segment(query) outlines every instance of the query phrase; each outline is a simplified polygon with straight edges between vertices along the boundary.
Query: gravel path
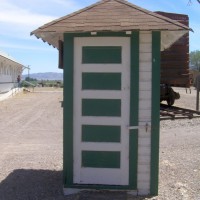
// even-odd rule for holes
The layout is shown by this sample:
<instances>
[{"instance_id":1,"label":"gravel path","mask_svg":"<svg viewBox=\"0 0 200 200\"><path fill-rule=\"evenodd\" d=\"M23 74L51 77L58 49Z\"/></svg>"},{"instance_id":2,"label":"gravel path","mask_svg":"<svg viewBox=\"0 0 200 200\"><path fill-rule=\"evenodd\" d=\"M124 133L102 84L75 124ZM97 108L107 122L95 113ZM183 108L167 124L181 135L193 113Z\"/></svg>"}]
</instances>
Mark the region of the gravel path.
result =
<instances>
[{"instance_id":1,"label":"gravel path","mask_svg":"<svg viewBox=\"0 0 200 200\"><path fill-rule=\"evenodd\" d=\"M60 101L62 101L62 92L58 89L52 89L46 92L39 90L34 93L20 94L4 101L0 102L0 189L0 200L145 200L163 200L167 199L172 200L200 200L200 118L190 120L186 119L171 121L169 120L161 122L160 151L160 173L159 196L155 197L133 197L121 192L107 192L103 191L97 192L84 192L66 197L62 193L62 110ZM177 101L176 106L181 106L193 109L195 108L195 92L193 89L192 94L186 94L184 89L178 89L184 99Z\"/></svg>"}]
</instances>

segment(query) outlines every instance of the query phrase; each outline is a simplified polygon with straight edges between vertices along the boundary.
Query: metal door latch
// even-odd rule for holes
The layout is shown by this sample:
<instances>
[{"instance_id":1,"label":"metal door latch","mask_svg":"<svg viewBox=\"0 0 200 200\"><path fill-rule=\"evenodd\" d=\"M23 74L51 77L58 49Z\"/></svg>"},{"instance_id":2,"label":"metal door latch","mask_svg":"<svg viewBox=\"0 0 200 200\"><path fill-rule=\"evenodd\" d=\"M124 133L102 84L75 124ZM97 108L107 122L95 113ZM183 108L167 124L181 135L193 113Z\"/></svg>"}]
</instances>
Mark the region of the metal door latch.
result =
<instances>
[{"instance_id":1,"label":"metal door latch","mask_svg":"<svg viewBox=\"0 0 200 200\"><path fill-rule=\"evenodd\" d=\"M128 126L128 129L131 130L143 128L145 128L146 132L147 132L149 127L152 127L148 124L150 123L146 123L145 125L135 126Z\"/></svg>"}]
</instances>

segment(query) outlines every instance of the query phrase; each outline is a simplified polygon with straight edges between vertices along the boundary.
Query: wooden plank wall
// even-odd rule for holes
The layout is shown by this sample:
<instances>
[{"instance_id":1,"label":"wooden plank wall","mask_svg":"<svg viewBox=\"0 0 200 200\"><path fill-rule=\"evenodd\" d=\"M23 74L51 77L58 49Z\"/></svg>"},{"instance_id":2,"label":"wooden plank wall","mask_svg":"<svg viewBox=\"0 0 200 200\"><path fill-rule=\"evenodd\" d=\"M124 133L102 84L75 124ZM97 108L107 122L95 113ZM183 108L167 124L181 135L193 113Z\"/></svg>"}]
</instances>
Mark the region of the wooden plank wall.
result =
<instances>
[{"instance_id":1,"label":"wooden plank wall","mask_svg":"<svg viewBox=\"0 0 200 200\"><path fill-rule=\"evenodd\" d=\"M151 123L151 99L152 65L152 36L151 32L140 32L140 52L139 57L140 55L139 63L140 67L139 74L139 126L144 125L148 122ZM145 127L140 129L139 128L138 147L138 182L137 180L139 194L148 194L150 190L150 171L151 137L151 132L150 128L149 128L146 133Z\"/></svg>"},{"instance_id":2,"label":"wooden plank wall","mask_svg":"<svg viewBox=\"0 0 200 200\"><path fill-rule=\"evenodd\" d=\"M161 83L164 84L168 84L172 86L185 87L189 87L190 85L189 64L189 33L188 33L183 36L177 41L168 49L165 50L161 52ZM177 21L187 26L189 26L189 19L187 15L176 14L172 13L156 12L159 14Z\"/></svg>"}]
</instances>

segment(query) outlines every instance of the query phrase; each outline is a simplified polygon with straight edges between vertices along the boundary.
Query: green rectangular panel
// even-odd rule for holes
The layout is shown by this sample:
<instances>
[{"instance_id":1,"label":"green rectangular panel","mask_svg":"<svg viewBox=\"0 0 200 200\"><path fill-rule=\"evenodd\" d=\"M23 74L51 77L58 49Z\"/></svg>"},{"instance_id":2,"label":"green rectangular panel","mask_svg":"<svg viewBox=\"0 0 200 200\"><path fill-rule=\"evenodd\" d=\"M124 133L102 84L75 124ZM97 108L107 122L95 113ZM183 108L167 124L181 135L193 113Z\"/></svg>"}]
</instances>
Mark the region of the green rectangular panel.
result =
<instances>
[{"instance_id":1,"label":"green rectangular panel","mask_svg":"<svg viewBox=\"0 0 200 200\"><path fill-rule=\"evenodd\" d=\"M94 125L82 125L82 141L87 142L120 142L120 137L121 127L119 126L112 126Z\"/></svg>"},{"instance_id":2,"label":"green rectangular panel","mask_svg":"<svg viewBox=\"0 0 200 200\"><path fill-rule=\"evenodd\" d=\"M102 151L82 151L82 167L86 167L101 168L120 168L120 152L116 152Z\"/></svg>"},{"instance_id":3,"label":"green rectangular panel","mask_svg":"<svg viewBox=\"0 0 200 200\"><path fill-rule=\"evenodd\" d=\"M82 89L103 90L121 90L121 73L82 73Z\"/></svg>"},{"instance_id":4,"label":"green rectangular panel","mask_svg":"<svg viewBox=\"0 0 200 200\"><path fill-rule=\"evenodd\" d=\"M121 100L117 99L82 99L82 116L121 116Z\"/></svg>"},{"instance_id":5,"label":"green rectangular panel","mask_svg":"<svg viewBox=\"0 0 200 200\"><path fill-rule=\"evenodd\" d=\"M121 46L84 46L86 47L82 47L82 63L85 64L103 64L101 63L108 64L121 63L122 59L121 52L122 49Z\"/></svg>"}]
</instances>

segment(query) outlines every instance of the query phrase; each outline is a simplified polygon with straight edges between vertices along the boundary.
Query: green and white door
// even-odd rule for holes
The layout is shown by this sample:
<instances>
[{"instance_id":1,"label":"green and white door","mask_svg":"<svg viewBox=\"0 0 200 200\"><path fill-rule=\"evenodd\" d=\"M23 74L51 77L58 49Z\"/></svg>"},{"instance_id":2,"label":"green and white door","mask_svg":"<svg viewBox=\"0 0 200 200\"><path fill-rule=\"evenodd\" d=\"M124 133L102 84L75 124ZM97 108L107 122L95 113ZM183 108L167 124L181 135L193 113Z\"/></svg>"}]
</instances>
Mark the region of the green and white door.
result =
<instances>
[{"instance_id":1,"label":"green and white door","mask_svg":"<svg viewBox=\"0 0 200 200\"><path fill-rule=\"evenodd\" d=\"M76 37L74 40L74 88L73 121L73 184L87 184L118 185L125 186L129 185L129 129L128 129L130 117L130 37Z\"/></svg>"}]
</instances>

